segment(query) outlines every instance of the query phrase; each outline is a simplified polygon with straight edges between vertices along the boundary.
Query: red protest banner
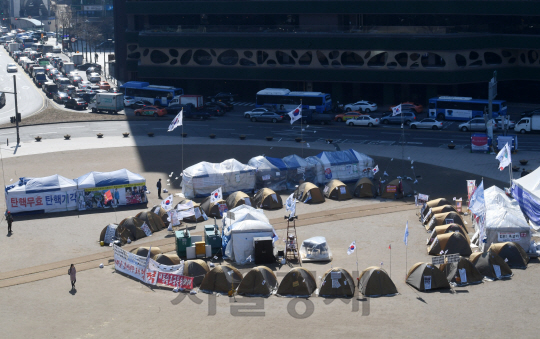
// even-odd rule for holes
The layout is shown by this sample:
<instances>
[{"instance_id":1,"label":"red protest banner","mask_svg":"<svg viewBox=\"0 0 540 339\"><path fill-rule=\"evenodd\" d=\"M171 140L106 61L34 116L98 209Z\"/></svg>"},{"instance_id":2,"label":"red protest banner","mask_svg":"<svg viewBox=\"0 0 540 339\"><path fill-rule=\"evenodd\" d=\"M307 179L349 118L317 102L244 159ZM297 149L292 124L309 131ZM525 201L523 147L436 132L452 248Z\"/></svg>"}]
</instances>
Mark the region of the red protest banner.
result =
<instances>
[{"instance_id":1,"label":"red protest banner","mask_svg":"<svg viewBox=\"0 0 540 339\"><path fill-rule=\"evenodd\" d=\"M189 277L170 273L158 272L157 283L158 284L170 287L177 287L183 289L193 289L193 277Z\"/></svg>"}]
</instances>

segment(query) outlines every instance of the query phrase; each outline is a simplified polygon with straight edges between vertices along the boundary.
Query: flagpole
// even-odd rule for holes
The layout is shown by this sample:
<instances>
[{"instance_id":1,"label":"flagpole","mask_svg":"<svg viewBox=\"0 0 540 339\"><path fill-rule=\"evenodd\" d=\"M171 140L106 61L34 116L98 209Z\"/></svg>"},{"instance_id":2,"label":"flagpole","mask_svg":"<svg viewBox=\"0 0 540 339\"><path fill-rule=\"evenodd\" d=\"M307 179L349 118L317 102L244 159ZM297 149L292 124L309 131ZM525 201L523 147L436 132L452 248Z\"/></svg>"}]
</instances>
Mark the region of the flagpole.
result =
<instances>
[{"instance_id":1,"label":"flagpole","mask_svg":"<svg viewBox=\"0 0 540 339\"><path fill-rule=\"evenodd\" d=\"M391 277L391 256L392 258L391 253L391 244L390 247L390 279Z\"/></svg>"},{"instance_id":2,"label":"flagpole","mask_svg":"<svg viewBox=\"0 0 540 339\"><path fill-rule=\"evenodd\" d=\"M359 275L358 257L358 249L356 248L355 252L356 254L356 259L357 271ZM356 241L356 239L355 241L355 245L357 248Z\"/></svg>"},{"instance_id":3,"label":"flagpole","mask_svg":"<svg viewBox=\"0 0 540 339\"><path fill-rule=\"evenodd\" d=\"M300 99L300 111L301 129L301 150L302 158L304 157L303 152L304 145L303 134L303 124L302 109L303 111L302 103L302 99Z\"/></svg>"}]
</instances>

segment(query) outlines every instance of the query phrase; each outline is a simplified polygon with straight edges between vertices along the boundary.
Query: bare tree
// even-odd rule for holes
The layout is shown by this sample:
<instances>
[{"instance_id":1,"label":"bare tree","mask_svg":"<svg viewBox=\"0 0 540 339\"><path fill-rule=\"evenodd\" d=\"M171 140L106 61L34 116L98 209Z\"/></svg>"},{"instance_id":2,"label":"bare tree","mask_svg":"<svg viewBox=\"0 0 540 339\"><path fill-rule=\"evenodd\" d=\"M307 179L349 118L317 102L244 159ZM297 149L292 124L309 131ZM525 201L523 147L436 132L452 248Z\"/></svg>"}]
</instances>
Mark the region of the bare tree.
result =
<instances>
[{"instance_id":1,"label":"bare tree","mask_svg":"<svg viewBox=\"0 0 540 339\"><path fill-rule=\"evenodd\" d=\"M62 37L65 36L67 29L71 28L72 24L73 24L72 20L73 18L72 13L68 5L57 5L56 8L56 17L58 21L62 27Z\"/></svg>"}]
</instances>

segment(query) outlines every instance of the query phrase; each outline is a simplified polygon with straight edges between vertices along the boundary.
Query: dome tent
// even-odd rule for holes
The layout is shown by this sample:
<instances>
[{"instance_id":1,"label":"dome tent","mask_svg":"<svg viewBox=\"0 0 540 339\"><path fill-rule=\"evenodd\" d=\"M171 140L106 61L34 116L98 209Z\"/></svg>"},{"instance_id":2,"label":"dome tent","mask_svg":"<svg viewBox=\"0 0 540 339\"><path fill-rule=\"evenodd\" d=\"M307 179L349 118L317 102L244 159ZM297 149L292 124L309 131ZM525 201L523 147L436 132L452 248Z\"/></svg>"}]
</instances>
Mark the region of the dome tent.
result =
<instances>
[{"instance_id":1,"label":"dome tent","mask_svg":"<svg viewBox=\"0 0 540 339\"><path fill-rule=\"evenodd\" d=\"M277 294L281 296L294 297L309 297L315 291L316 287L316 282L311 272L304 268L300 267L297 267L290 270L285 276L282 280L280 284L278 289Z\"/></svg>"},{"instance_id":2,"label":"dome tent","mask_svg":"<svg viewBox=\"0 0 540 339\"><path fill-rule=\"evenodd\" d=\"M218 218L218 219L222 218L222 216L219 209L219 205L221 204L226 205L226 204L225 200L220 200L213 202L211 202L211 197L207 197L201 202L200 206L206 215L210 218Z\"/></svg>"},{"instance_id":3,"label":"dome tent","mask_svg":"<svg viewBox=\"0 0 540 339\"><path fill-rule=\"evenodd\" d=\"M151 212L147 211L144 211L137 214L136 217L144 221L148 225L152 232L156 232L166 228L166 227L161 218L157 215Z\"/></svg>"},{"instance_id":4,"label":"dome tent","mask_svg":"<svg viewBox=\"0 0 540 339\"><path fill-rule=\"evenodd\" d=\"M237 293L240 295L253 297L258 296L267 297L271 295L276 291L278 286L277 279L274 273L268 268L264 266L259 266L251 269L243 278L239 286L238 285Z\"/></svg>"},{"instance_id":5,"label":"dome tent","mask_svg":"<svg viewBox=\"0 0 540 339\"><path fill-rule=\"evenodd\" d=\"M453 232L451 233L446 233L436 236L428 250L428 255L434 255L439 256L441 251L448 255L453 254L459 254L467 257L471 255L472 251L468 241L461 233L457 232Z\"/></svg>"},{"instance_id":6,"label":"dome tent","mask_svg":"<svg viewBox=\"0 0 540 339\"><path fill-rule=\"evenodd\" d=\"M281 196L276 193L272 190L268 188L262 188L255 193L254 200L255 207L269 210L280 209L283 207Z\"/></svg>"},{"instance_id":7,"label":"dome tent","mask_svg":"<svg viewBox=\"0 0 540 339\"><path fill-rule=\"evenodd\" d=\"M246 193L239 191L233 193L226 199L226 203L229 210L244 204L251 206L251 199Z\"/></svg>"},{"instance_id":8,"label":"dome tent","mask_svg":"<svg viewBox=\"0 0 540 339\"><path fill-rule=\"evenodd\" d=\"M407 192L411 192L407 185L403 183L403 181L399 179L395 179L385 183L384 182L381 190L380 197L386 199L395 199L402 198L408 194Z\"/></svg>"},{"instance_id":9,"label":"dome tent","mask_svg":"<svg viewBox=\"0 0 540 339\"><path fill-rule=\"evenodd\" d=\"M262 156L252 157L248 162L249 166L256 168L255 178L256 188L260 189L266 187L276 191L281 191L287 189L286 183L287 179L287 167L281 159Z\"/></svg>"},{"instance_id":10,"label":"dome tent","mask_svg":"<svg viewBox=\"0 0 540 339\"><path fill-rule=\"evenodd\" d=\"M440 206L429 209L431 210L425 217L424 216L422 221L424 225L429 222L432 218L434 214L444 213L449 212L456 212L457 214L457 211L453 205L442 205L444 206Z\"/></svg>"},{"instance_id":11,"label":"dome tent","mask_svg":"<svg viewBox=\"0 0 540 339\"><path fill-rule=\"evenodd\" d=\"M455 212L446 212L444 213L435 214L431 219L425 226L427 231L431 231L437 226L454 223L458 224L463 227L466 232L465 222L459 214Z\"/></svg>"},{"instance_id":12,"label":"dome tent","mask_svg":"<svg viewBox=\"0 0 540 339\"><path fill-rule=\"evenodd\" d=\"M528 255L526 253L520 245L514 242L507 242L503 243L495 243L491 244L489 250L503 258L510 268L526 269L529 259Z\"/></svg>"},{"instance_id":13,"label":"dome tent","mask_svg":"<svg viewBox=\"0 0 540 339\"><path fill-rule=\"evenodd\" d=\"M370 297L385 296L389 296L394 295L398 293L396 286L388 275L387 272L380 267L373 266L367 268L361 272L359 279L359 288L361 293L365 296Z\"/></svg>"},{"instance_id":14,"label":"dome tent","mask_svg":"<svg viewBox=\"0 0 540 339\"><path fill-rule=\"evenodd\" d=\"M307 161L296 154L285 157L281 159L287 167L287 181L286 183L287 189L292 190L298 185L304 182L316 182L316 169L315 165Z\"/></svg>"},{"instance_id":15,"label":"dome tent","mask_svg":"<svg viewBox=\"0 0 540 339\"><path fill-rule=\"evenodd\" d=\"M200 259L193 260L189 260L184 262L184 269L183 276L193 277L193 287L199 286L203 280L206 275L210 270L206 262Z\"/></svg>"},{"instance_id":16,"label":"dome tent","mask_svg":"<svg viewBox=\"0 0 540 339\"><path fill-rule=\"evenodd\" d=\"M132 237L132 240L137 240L146 237L146 233L141 229L141 227L144 223L145 222L141 219L134 217L124 218L119 224L119 227L123 227L127 228L130 232Z\"/></svg>"},{"instance_id":17,"label":"dome tent","mask_svg":"<svg viewBox=\"0 0 540 339\"><path fill-rule=\"evenodd\" d=\"M354 297L355 283L349 272L342 268L336 267L329 270L325 272L321 280L321 283L318 296L322 297L329 298L350 298Z\"/></svg>"},{"instance_id":18,"label":"dome tent","mask_svg":"<svg viewBox=\"0 0 540 339\"><path fill-rule=\"evenodd\" d=\"M407 275L406 279L406 283L412 286L418 290L423 292L436 289L449 289L450 287L448 282L444 273L435 266L431 264L419 262L412 266Z\"/></svg>"},{"instance_id":19,"label":"dome tent","mask_svg":"<svg viewBox=\"0 0 540 339\"><path fill-rule=\"evenodd\" d=\"M440 266L440 270L446 274L449 282L455 283L459 286L463 286L471 284L477 284L483 282L483 276L474 265L471 261L464 257L460 257L459 262L445 263Z\"/></svg>"},{"instance_id":20,"label":"dome tent","mask_svg":"<svg viewBox=\"0 0 540 339\"><path fill-rule=\"evenodd\" d=\"M424 218L429 212L431 208L437 207L445 205L451 205L449 201L447 199L443 198L440 198L436 199L430 200L424 204L426 205L422 207L421 212L422 218Z\"/></svg>"},{"instance_id":21,"label":"dome tent","mask_svg":"<svg viewBox=\"0 0 540 339\"><path fill-rule=\"evenodd\" d=\"M120 241L122 245L126 243L128 238L133 239L133 236L132 236L130 231L125 227L119 227L118 225L114 224L110 224L103 229L100 235L100 242L103 241L105 245L109 246L108 245L116 240ZM106 239L106 235L107 231L111 226L114 230L114 234L110 239Z\"/></svg>"},{"instance_id":22,"label":"dome tent","mask_svg":"<svg viewBox=\"0 0 540 339\"><path fill-rule=\"evenodd\" d=\"M182 191L186 198L205 197L209 196L214 191L221 186L224 197L236 191L252 192L255 188L255 168L241 163L235 159L229 159L219 163L215 163L201 162L185 169L182 173L182 184L181 182Z\"/></svg>"},{"instance_id":23,"label":"dome tent","mask_svg":"<svg viewBox=\"0 0 540 339\"><path fill-rule=\"evenodd\" d=\"M159 216L162 221L166 227L169 225L168 216L167 211L160 206L162 205L154 205L149 211L150 213L154 213L155 215Z\"/></svg>"},{"instance_id":24,"label":"dome tent","mask_svg":"<svg viewBox=\"0 0 540 339\"><path fill-rule=\"evenodd\" d=\"M339 201L348 200L352 199L352 196L348 187L342 182L336 179L334 179L327 183L323 191L325 197L330 199Z\"/></svg>"},{"instance_id":25,"label":"dome tent","mask_svg":"<svg viewBox=\"0 0 540 339\"><path fill-rule=\"evenodd\" d=\"M355 185L353 193L354 196L361 198L367 197L370 198L375 198L377 195L377 187L371 179L367 177L366 177L359 179Z\"/></svg>"},{"instance_id":26,"label":"dome tent","mask_svg":"<svg viewBox=\"0 0 540 339\"><path fill-rule=\"evenodd\" d=\"M202 222L208 220L208 218L202 208L200 204L193 201L189 199L182 199L175 207L175 209L179 210L178 209L180 205L192 204L193 205L193 209L194 215L188 216L183 217L182 221L189 222ZM186 211L190 208L186 209L182 209L178 211Z\"/></svg>"},{"instance_id":27,"label":"dome tent","mask_svg":"<svg viewBox=\"0 0 540 339\"><path fill-rule=\"evenodd\" d=\"M165 265L171 266L175 265L179 265L181 261L177 254L159 254L153 258L154 260L160 264Z\"/></svg>"},{"instance_id":28,"label":"dome tent","mask_svg":"<svg viewBox=\"0 0 540 339\"><path fill-rule=\"evenodd\" d=\"M142 257L147 257L148 255L149 249L151 253L150 256L151 258L155 258L157 255L162 254L161 248L153 246L155 247L141 247L135 248L129 251L132 253Z\"/></svg>"},{"instance_id":29,"label":"dome tent","mask_svg":"<svg viewBox=\"0 0 540 339\"><path fill-rule=\"evenodd\" d=\"M327 261L332 261L332 254L327 244L326 238L321 236L316 236L303 241L299 252L302 262Z\"/></svg>"},{"instance_id":30,"label":"dome tent","mask_svg":"<svg viewBox=\"0 0 540 339\"><path fill-rule=\"evenodd\" d=\"M324 196L319 188L313 184L308 182L300 184L294 193L294 198L300 201L305 203L314 204L323 203L325 200Z\"/></svg>"},{"instance_id":31,"label":"dome tent","mask_svg":"<svg viewBox=\"0 0 540 339\"><path fill-rule=\"evenodd\" d=\"M473 252L469 259L483 276L491 280L504 279L510 278L513 274L510 268L506 262L498 255L489 250L485 252Z\"/></svg>"},{"instance_id":32,"label":"dome tent","mask_svg":"<svg viewBox=\"0 0 540 339\"><path fill-rule=\"evenodd\" d=\"M201 284L199 289L203 292L211 294L214 293L227 294L231 291L236 289L242 280L243 278L242 274L235 268L226 264L215 266L210 272L208 272L205 276Z\"/></svg>"},{"instance_id":33,"label":"dome tent","mask_svg":"<svg viewBox=\"0 0 540 339\"><path fill-rule=\"evenodd\" d=\"M469 244L470 244L470 239L467 233L463 228L461 225L452 223L454 224L447 224L439 226L436 226L433 230L431 234L427 244L428 246L432 244L433 240L439 235L446 234L444 233L458 232L464 236Z\"/></svg>"}]
</instances>

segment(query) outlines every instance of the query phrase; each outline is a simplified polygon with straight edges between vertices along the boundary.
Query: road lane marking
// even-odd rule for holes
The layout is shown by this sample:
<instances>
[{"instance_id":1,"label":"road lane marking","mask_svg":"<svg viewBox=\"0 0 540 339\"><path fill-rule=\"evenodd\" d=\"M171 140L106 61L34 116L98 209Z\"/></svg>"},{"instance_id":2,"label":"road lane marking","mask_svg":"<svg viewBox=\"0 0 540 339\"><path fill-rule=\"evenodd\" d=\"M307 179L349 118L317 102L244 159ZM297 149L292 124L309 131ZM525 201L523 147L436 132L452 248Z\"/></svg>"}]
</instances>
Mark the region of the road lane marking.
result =
<instances>
[{"instance_id":1,"label":"road lane marking","mask_svg":"<svg viewBox=\"0 0 540 339\"><path fill-rule=\"evenodd\" d=\"M85 128L88 126L71 126L69 127L59 127L57 128L62 129L77 128Z\"/></svg>"}]
</instances>

